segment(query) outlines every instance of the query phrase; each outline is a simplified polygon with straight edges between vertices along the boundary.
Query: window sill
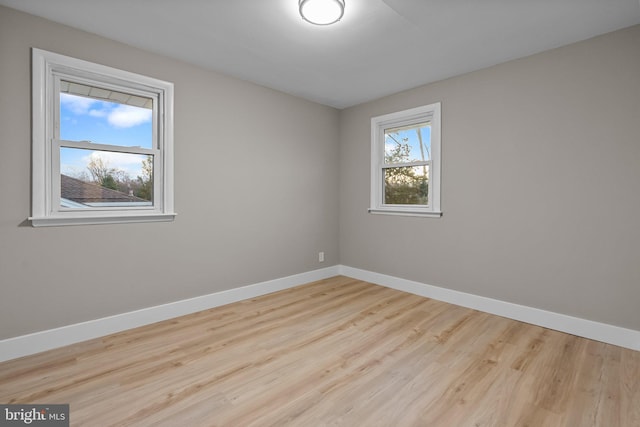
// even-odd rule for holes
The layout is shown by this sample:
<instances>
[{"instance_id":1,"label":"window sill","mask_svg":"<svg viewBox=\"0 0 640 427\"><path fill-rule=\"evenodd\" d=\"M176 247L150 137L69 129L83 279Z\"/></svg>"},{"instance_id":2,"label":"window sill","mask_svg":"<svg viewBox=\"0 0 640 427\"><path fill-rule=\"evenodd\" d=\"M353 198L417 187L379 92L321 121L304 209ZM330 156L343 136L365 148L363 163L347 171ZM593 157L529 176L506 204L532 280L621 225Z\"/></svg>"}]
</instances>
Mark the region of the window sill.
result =
<instances>
[{"instance_id":1,"label":"window sill","mask_svg":"<svg viewBox=\"0 0 640 427\"><path fill-rule=\"evenodd\" d=\"M60 217L28 217L33 227L63 226L84 225L104 224L127 223L158 222L169 222L175 220L176 213L168 214L123 215L113 216Z\"/></svg>"},{"instance_id":2,"label":"window sill","mask_svg":"<svg viewBox=\"0 0 640 427\"><path fill-rule=\"evenodd\" d=\"M424 217L429 217L438 218L442 217L443 213L441 212L433 212L431 211L427 212L403 210L383 209L375 209L371 208L367 211L372 214L387 215L403 216Z\"/></svg>"}]
</instances>

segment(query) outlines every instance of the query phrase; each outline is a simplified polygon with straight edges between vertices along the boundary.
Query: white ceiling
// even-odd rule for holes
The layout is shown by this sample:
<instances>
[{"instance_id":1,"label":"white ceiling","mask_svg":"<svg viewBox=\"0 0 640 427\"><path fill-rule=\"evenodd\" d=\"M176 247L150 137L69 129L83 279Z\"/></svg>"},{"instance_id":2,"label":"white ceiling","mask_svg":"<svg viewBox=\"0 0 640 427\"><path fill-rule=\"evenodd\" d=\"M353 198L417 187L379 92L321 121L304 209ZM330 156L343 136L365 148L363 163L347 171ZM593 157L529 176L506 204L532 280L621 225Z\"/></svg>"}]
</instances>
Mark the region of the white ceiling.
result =
<instances>
[{"instance_id":1,"label":"white ceiling","mask_svg":"<svg viewBox=\"0 0 640 427\"><path fill-rule=\"evenodd\" d=\"M298 0L0 0L1 4L144 49L162 54L334 107L343 108L421 85L585 39L640 23L640 0L346 0L345 15L339 23L326 27L314 26L302 20L297 11Z\"/></svg>"}]
</instances>

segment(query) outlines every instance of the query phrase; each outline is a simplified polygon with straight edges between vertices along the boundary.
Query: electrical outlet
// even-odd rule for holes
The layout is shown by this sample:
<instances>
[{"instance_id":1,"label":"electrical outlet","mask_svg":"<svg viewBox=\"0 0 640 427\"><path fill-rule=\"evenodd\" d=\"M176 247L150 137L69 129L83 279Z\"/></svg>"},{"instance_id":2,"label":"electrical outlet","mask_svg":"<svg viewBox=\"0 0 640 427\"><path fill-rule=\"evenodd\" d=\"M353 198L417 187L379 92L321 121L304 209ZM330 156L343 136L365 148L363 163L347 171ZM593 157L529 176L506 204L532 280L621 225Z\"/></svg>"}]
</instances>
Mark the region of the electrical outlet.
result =
<instances>
[{"instance_id":1,"label":"electrical outlet","mask_svg":"<svg viewBox=\"0 0 640 427\"><path fill-rule=\"evenodd\" d=\"M324 252L319 252L318 255L318 261L320 262L324 262Z\"/></svg>"}]
</instances>

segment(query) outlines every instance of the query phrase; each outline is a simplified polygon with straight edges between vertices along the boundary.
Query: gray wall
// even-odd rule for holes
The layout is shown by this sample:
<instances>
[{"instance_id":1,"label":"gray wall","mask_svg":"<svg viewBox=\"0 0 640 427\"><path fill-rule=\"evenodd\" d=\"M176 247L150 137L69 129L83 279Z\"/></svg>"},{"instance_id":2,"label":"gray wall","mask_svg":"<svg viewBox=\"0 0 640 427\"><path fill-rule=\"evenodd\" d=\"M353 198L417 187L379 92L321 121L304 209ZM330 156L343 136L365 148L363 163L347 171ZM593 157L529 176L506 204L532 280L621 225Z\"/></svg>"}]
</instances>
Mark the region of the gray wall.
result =
<instances>
[{"instance_id":1,"label":"gray wall","mask_svg":"<svg viewBox=\"0 0 640 427\"><path fill-rule=\"evenodd\" d=\"M339 111L192 66L15 11L0 6L0 339L12 337L281 277L339 263L412 280L640 330L640 228L636 223L640 206L640 26L635 27ZM30 50L32 46L175 82L176 222L32 229L25 220L30 214ZM443 103L443 217L439 219L368 215L370 117L438 101ZM325 251L326 263L317 263L317 251Z\"/></svg>"},{"instance_id":2,"label":"gray wall","mask_svg":"<svg viewBox=\"0 0 640 427\"><path fill-rule=\"evenodd\" d=\"M405 92L341 111L340 140L340 260L342 264L456 290L640 330L640 25L620 31ZM369 215L370 117L438 101L442 101L442 207L445 215L439 219Z\"/></svg>"},{"instance_id":3,"label":"gray wall","mask_svg":"<svg viewBox=\"0 0 640 427\"><path fill-rule=\"evenodd\" d=\"M338 111L252 84L234 79L15 11L0 6L0 339L89 320L338 264ZM175 202L178 217L174 223L85 226L33 229L25 220L30 214L30 50L31 46L174 82L175 86ZM319 265L317 252L325 250L326 262Z\"/></svg>"}]
</instances>

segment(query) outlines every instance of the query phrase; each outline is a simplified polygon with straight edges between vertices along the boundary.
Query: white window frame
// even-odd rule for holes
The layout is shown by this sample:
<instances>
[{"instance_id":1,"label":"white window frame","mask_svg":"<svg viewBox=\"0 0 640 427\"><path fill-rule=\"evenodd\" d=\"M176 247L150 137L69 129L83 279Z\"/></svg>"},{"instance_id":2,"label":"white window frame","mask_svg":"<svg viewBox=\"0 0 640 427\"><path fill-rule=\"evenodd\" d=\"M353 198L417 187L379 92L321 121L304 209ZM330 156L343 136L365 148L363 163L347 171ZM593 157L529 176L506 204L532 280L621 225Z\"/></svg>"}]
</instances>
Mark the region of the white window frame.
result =
<instances>
[{"instance_id":1,"label":"white window frame","mask_svg":"<svg viewBox=\"0 0 640 427\"><path fill-rule=\"evenodd\" d=\"M440 203L441 189L441 105L440 102L371 118L371 192L369 213L376 214L433 217L442 217L442 212ZM384 204L384 169L390 165L385 165L385 130L405 126L417 125L430 121L431 129L431 159L429 163L429 188L427 205L414 205ZM394 167L401 166L410 166L414 164L395 164Z\"/></svg>"},{"instance_id":2,"label":"white window frame","mask_svg":"<svg viewBox=\"0 0 640 427\"><path fill-rule=\"evenodd\" d=\"M29 219L34 227L90 224L171 221L175 218L173 188L173 83L34 48L32 52L32 215ZM154 177L153 206L115 206L86 209L65 209L60 206L60 147L69 145L58 139L60 82L61 78L68 81L97 85L119 91L153 98L153 144L151 150L136 149L134 154L152 154L154 159L153 170ZM113 151L132 152L131 148L80 142L73 142L73 148L82 148Z\"/></svg>"}]
</instances>

